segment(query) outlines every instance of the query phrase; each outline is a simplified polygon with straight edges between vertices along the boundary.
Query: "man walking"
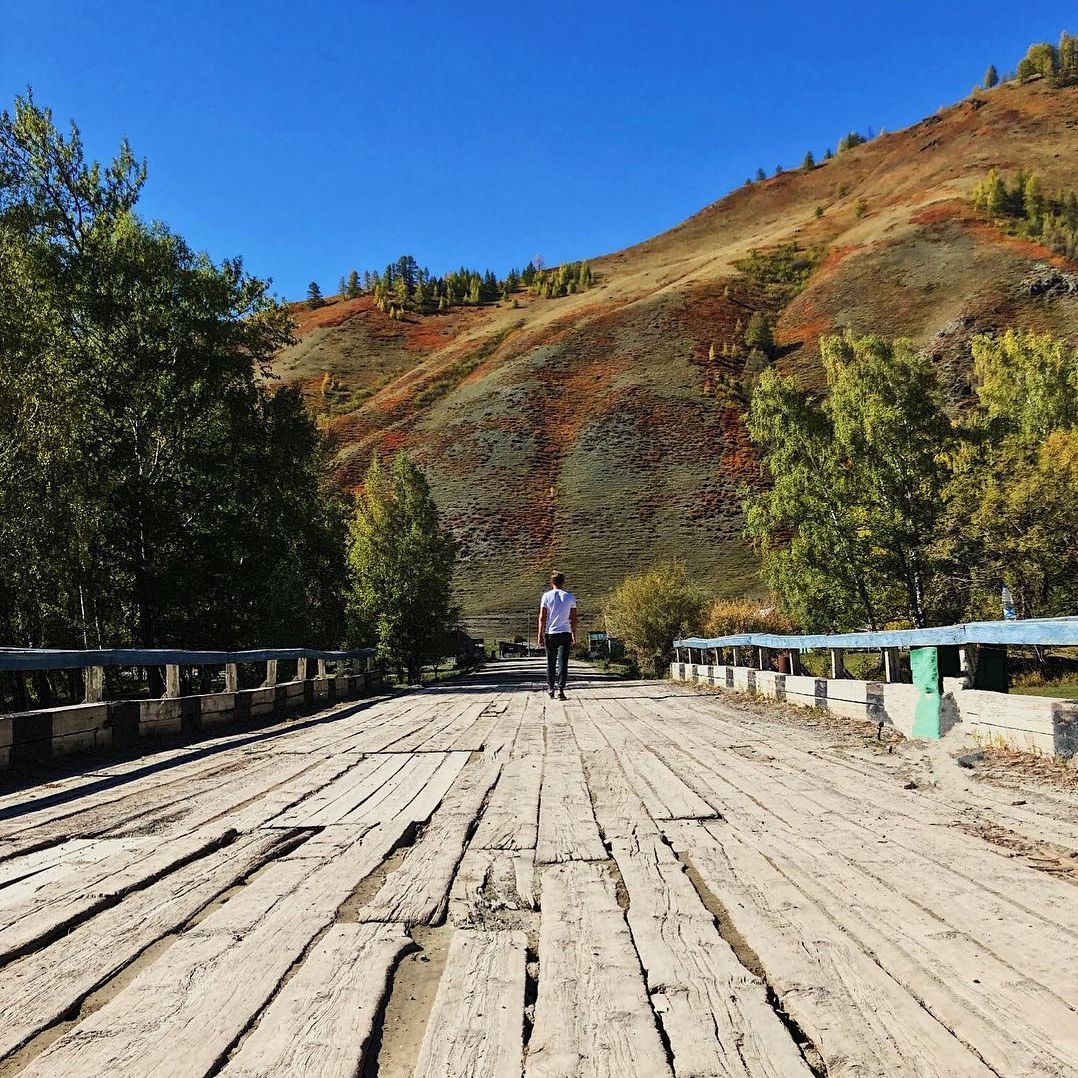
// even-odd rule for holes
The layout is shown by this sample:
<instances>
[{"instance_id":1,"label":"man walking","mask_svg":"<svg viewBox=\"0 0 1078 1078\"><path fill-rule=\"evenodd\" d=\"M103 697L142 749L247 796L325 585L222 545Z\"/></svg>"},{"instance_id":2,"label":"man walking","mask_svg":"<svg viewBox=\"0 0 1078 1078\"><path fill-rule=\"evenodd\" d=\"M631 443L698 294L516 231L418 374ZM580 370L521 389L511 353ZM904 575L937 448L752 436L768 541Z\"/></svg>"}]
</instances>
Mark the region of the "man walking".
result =
<instances>
[{"instance_id":1,"label":"man walking","mask_svg":"<svg viewBox=\"0 0 1078 1078\"><path fill-rule=\"evenodd\" d=\"M564 590L565 576L559 572L554 572L551 577L551 589L545 592L541 598L538 628L538 645L546 648L549 696L553 699L557 688L560 700L565 700L565 687L567 679L570 646L576 641L577 614L575 596Z\"/></svg>"}]
</instances>

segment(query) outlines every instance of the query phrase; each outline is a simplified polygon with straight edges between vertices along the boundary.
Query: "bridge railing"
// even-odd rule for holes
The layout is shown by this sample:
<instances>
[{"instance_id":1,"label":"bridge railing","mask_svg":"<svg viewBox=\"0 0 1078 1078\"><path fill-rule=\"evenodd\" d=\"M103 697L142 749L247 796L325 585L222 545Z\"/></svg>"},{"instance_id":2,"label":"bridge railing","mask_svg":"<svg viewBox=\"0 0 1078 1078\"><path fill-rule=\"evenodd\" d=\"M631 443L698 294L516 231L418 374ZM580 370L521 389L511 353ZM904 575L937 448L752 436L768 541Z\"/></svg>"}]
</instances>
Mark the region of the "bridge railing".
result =
<instances>
[{"instance_id":1,"label":"bridge railing","mask_svg":"<svg viewBox=\"0 0 1078 1078\"><path fill-rule=\"evenodd\" d=\"M382 685L382 671L373 666L374 649L334 650L275 648L238 651L147 649L62 650L0 647L0 684L6 683L9 708L0 697L0 765L36 763L81 752L134 748L150 738L173 737L185 742L229 726L241 728L275 721L298 712L315 710L370 694Z\"/></svg>"},{"instance_id":2,"label":"bridge railing","mask_svg":"<svg viewBox=\"0 0 1078 1078\"><path fill-rule=\"evenodd\" d=\"M1014 747L1063 756L1078 754L1078 700L1008 694L1007 647L1078 645L1078 616L1018 621L984 622L920 629L832 634L790 635L751 633L710 638L690 637L673 641L676 657L671 673L677 679L773 697L783 701L825 708L846 717L893 723L907 736L937 738L959 720L979 737ZM878 664L861 675L873 680L860 680L846 672L846 651L883 653L883 680L878 680ZM830 676L807 675L800 660L804 651L830 651ZM908 667L901 658L908 651Z\"/></svg>"},{"instance_id":3,"label":"bridge railing","mask_svg":"<svg viewBox=\"0 0 1078 1078\"><path fill-rule=\"evenodd\" d=\"M259 687L271 688L278 684L278 663L295 662L295 675L282 681L302 681L312 676L325 678L331 673L370 670L375 649L333 650L287 648L222 651L157 648L153 649L45 649L0 647L0 673L10 673L15 689L14 710L24 710L36 704L50 704L49 700L33 700L25 678L56 671L81 672L81 692L69 686L70 701L90 704L104 702L106 691L106 668L162 671L160 696L165 699L185 696L182 670L224 669L224 692L239 691L241 667L262 666L265 670ZM0 711L5 710L0 698Z\"/></svg>"},{"instance_id":4,"label":"bridge railing","mask_svg":"<svg viewBox=\"0 0 1078 1078\"><path fill-rule=\"evenodd\" d=\"M959 649L963 670L972 667L974 648L979 645L999 646L1016 645L1078 645L1078 616L1007 621L989 621L919 629L873 631L825 634L784 635L767 633L746 633L713 638L691 637L672 641L679 662L684 651L691 663L699 653L701 663L709 651L714 655L725 648L732 652L732 665L768 669L772 652L786 653L791 673L796 673L800 652L826 650L831 652L832 678L844 676L842 657L845 651L879 651L883 653L886 681L898 680L897 653L901 650L948 647Z\"/></svg>"}]
</instances>

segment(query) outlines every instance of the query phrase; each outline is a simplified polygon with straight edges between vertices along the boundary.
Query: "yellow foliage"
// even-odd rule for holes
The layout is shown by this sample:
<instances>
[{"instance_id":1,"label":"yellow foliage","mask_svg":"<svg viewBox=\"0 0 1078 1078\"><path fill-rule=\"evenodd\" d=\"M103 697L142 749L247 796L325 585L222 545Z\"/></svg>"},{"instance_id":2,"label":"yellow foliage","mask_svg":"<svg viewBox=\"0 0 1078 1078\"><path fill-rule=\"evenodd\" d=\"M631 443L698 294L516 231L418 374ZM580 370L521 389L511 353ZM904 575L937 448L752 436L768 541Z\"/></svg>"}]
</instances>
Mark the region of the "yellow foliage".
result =
<instances>
[{"instance_id":1,"label":"yellow foliage","mask_svg":"<svg viewBox=\"0 0 1078 1078\"><path fill-rule=\"evenodd\" d=\"M735 599L721 598L714 601L708 610L705 622L705 630L708 636L717 637L754 632L789 634L795 632L795 626L789 617L775 607L762 607L759 602L745 598Z\"/></svg>"}]
</instances>

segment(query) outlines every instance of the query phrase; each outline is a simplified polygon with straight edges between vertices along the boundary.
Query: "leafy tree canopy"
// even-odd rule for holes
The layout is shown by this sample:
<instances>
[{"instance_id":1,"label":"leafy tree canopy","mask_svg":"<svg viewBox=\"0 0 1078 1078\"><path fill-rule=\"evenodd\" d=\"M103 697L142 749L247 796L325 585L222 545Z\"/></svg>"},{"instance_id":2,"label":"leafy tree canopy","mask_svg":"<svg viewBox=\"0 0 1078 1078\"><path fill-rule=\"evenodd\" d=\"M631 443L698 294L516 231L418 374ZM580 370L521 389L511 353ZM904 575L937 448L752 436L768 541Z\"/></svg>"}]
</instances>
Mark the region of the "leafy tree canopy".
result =
<instances>
[{"instance_id":1,"label":"leafy tree canopy","mask_svg":"<svg viewBox=\"0 0 1078 1078\"><path fill-rule=\"evenodd\" d=\"M452 604L452 579L456 556L456 542L441 522L424 474L403 452L386 468L377 456L373 459L355 503L348 559L350 577L349 612L350 631L354 642L375 641L383 659L404 665L412 682L418 681L423 661L433 657L432 650L455 616Z\"/></svg>"},{"instance_id":2,"label":"leafy tree canopy","mask_svg":"<svg viewBox=\"0 0 1078 1078\"><path fill-rule=\"evenodd\" d=\"M941 512L943 470L939 459L951 436L930 362L918 354L909 342L849 334L820 341L830 395L821 401L801 391L793 380L772 370L763 373L752 399L747 424L773 485L752 499L748 507L748 528L762 555L764 576L796 621L808 629L877 627L896 617L920 626L930 618L927 596L931 567L924 551Z\"/></svg>"},{"instance_id":3,"label":"leafy tree canopy","mask_svg":"<svg viewBox=\"0 0 1078 1078\"><path fill-rule=\"evenodd\" d=\"M216 264L163 225L143 223L134 212L147 171L125 144L106 167L86 159L78 128L59 132L49 112L28 96L0 116L0 552L0 640L23 645L168 645L228 647L261 644L333 643L341 637L342 521L322 483L321 441L296 391L267 388L268 366L275 352L293 339L290 315L269 296L267 283L246 273L238 259Z\"/></svg>"}]
</instances>

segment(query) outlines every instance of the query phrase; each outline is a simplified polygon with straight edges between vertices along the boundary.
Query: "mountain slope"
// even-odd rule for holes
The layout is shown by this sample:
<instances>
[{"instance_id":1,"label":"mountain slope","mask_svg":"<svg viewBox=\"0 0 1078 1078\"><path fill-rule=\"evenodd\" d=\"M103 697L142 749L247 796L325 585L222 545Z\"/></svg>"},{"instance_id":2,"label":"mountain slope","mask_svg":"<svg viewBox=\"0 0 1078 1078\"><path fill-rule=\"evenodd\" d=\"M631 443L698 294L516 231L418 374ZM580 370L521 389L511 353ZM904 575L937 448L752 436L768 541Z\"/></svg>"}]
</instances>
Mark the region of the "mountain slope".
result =
<instances>
[{"instance_id":1,"label":"mountain slope","mask_svg":"<svg viewBox=\"0 0 1078 1078\"><path fill-rule=\"evenodd\" d=\"M810 172L789 172L734 192L659 237L591 262L600 283L587 291L555 300L521 295L517 309L508 304L394 321L363 297L300 313L301 341L278 358L277 375L300 383L337 441L336 469L343 484L358 485L372 451L407 447L426 470L441 508L462 542L461 602L470 616L529 610L550 566L561 567L591 609L627 573L660 558L679 556L714 590L735 593L756 588L753 554L741 535L740 499L759 478L740 420L744 395L744 355L730 355L754 309L776 316L777 364L811 384L820 380L818 337L841 326L911 337L933 354L956 405L967 392L966 359L972 333L1012 325L1048 329L1078 339L1078 293L1034 295L1027 279L1041 266L1064 264L1044 247L1006 235L973 211L967 193L991 169L1036 168L1048 190L1078 186L1078 88L1057 89L1010 83L835 157ZM818 263L801 291L792 297L745 272L748 252L793 242Z\"/></svg>"}]
</instances>

